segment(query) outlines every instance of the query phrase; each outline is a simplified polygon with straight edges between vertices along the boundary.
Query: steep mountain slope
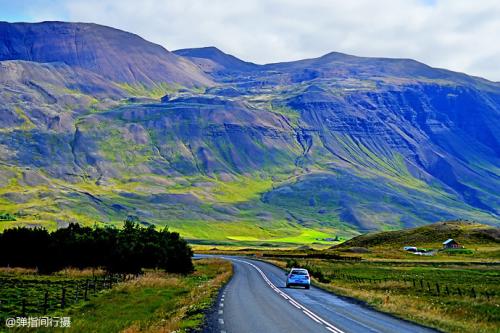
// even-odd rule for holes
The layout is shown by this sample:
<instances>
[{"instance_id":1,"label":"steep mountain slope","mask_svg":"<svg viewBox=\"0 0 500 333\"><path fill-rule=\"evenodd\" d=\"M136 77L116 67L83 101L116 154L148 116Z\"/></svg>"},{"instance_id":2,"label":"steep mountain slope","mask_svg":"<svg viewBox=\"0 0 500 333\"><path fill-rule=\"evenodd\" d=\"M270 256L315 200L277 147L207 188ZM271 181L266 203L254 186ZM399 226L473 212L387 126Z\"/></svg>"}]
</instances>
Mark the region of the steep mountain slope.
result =
<instances>
[{"instance_id":1,"label":"steep mountain slope","mask_svg":"<svg viewBox=\"0 0 500 333\"><path fill-rule=\"evenodd\" d=\"M26 23L14 23L0 22L0 60L22 60L47 63L62 62L73 67L79 67L97 73L105 78L118 83L139 83L151 86L162 82L175 83L190 86L201 86L210 85L211 81L190 62L171 53L159 45L151 43L133 34L119 30L95 24L56 22L44 22L36 24Z\"/></svg>"},{"instance_id":2,"label":"steep mountain slope","mask_svg":"<svg viewBox=\"0 0 500 333\"><path fill-rule=\"evenodd\" d=\"M363 174L379 173L400 179L404 184L406 176L443 187L446 192L457 194L466 204L498 215L499 200L495 189L499 179L498 171L500 147L499 135L500 117L498 106L500 85L485 80L427 66L412 60L398 59L376 59L356 57L337 53L332 53L319 58L261 66L260 70L254 70L250 76L241 76L238 85L248 91L248 87L262 92L284 83L288 86L271 101L274 106L294 110L299 120L296 124L304 149L304 156L300 159L304 166L317 164L325 155L329 155L328 164L330 169L345 171L351 169ZM355 222L355 216L364 210L359 208L343 211ZM362 220L372 220L372 223L360 223L373 228L377 219L373 216ZM316 192L313 182L305 186L312 193ZM363 202L371 202L370 198L364 198ZM265 196L271 200L276 195ZM433 214L428 214L433 219L438 218ZM440 210L431 206L430 211ZM425 209L418 214L425 215Z\"/></svg>"},{"instance_id":3,"label":"steep mountain slope","mask_svg":"<svg viewBox=\"0 0 500 333\"><path fill-rule=\"evenodd\" d=\"M69 61L44 63L16 60L0 61L1 110L0 121L0 211L17 215L17 221L0 222L0 228L21 224L63 225L69 221L118 223L130 214L147 223L167 224L190 238L255 241L265 239L276 241L316 240L332 233L352 235L361 231L415 226L446 219L464 218L499 225L500 202L500 84L424 65L413 60L365 58L333 53L314 59L267 65L247 63L213 48L177 50L175 56L162 49L157 53L130 49L139 37L99 26L112 31L105 48L112 58L119 50L108 45L123 45L129 54L119 56L118 66L96 72L92 56L81 64ZM137 59L144 57L160 64L176 59L191 64L189 72L159 78ZM77 24L45 23L47 27L25 25L25 31L51 29L63 31L82 28ZM45 34L40 34L30 42L39 46L36 59L54 59L43 49ZM135 79L115 73L130 62L142 71ZM15 52L5 47L13 57L29 58L31 53ZM101 54L91 42L86 54ZM203 80L194 82L191 73L203 76ZM50 43L57 45L59 39L55 38Z\"/></svg>"}]
</instances>

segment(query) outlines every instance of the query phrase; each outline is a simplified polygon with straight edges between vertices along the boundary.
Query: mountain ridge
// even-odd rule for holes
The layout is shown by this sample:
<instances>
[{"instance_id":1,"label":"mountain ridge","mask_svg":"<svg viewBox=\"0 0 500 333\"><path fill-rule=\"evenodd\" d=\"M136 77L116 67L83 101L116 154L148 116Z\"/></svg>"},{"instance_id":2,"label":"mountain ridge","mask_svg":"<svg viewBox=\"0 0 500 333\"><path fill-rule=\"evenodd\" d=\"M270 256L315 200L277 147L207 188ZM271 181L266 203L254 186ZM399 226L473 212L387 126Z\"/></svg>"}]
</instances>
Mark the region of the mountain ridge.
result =
<instances>
[{"instance_id":1,"label":"mountain ridge","mask_svg":"<svg viewBox=\"0 0 500 333\"><path fill-rule=\"evenodd\" d=\"M180 83L190 85L211 85L210 79L198 71L196 66L185 60L176 56L161 46L147 41L135 34L93 23L71 23L56 21L37 23L14 23L0 22L0 60L23 60L39 62L63 62L71 66L77 66L97 73L108 79L118 82L129 83L139 83L150 85L160 82Z\"/></svg>"},{"instance_id":2,"label":"mountain ridge","mask_svg":"<svg viewBox=\"0 0 500 333\"><path fill-rule=\"evenodd\" d=\"M487 85L492 85L496 88L500 87L500 82L495 82L479 76L473 76L463 72L452 71L444 68L433 67L414 59L410 58L373 57L367 56L358 56L340 52L333 51L320 56L298 60L261 64L249 63L253 66L244 71L258 70L273 70L285 67L321 62L322 60L336 58L336 60L345 59L363 61L372 61L394 63L404 63L426 69L436 77L441 73L442 78L451 78L455 80L460 80L465 82L480 81ZM226 53L215 47L202 47L198 48L192 48L176 50L174 52L192 59L200 58L210 60L216 63L221 62L221 56L224 55L228 56L227 59L234 60L244 63L248 62ZM213 56L209 53L200 54L206 49L215 49L218 51L216 56ZM233 67L231 71L235 72L238 69Z\"/></svg>"},{"instance_id":3,"label":"mountain ridge","mask_svg":"<svg viewBox=\"0 0 500 333\"><path fill-rule=\"evenodd\" d=\"M245 61L224 52L213 46L208 47L179 49L172 52L181 56L187 57L193 61L195 59L204 59L213 61L214 64L198 62L198 66L203 67L209 72L216 70L245 71L249 71L257 69L260 65Z\"/></svg>"}]
</instances>

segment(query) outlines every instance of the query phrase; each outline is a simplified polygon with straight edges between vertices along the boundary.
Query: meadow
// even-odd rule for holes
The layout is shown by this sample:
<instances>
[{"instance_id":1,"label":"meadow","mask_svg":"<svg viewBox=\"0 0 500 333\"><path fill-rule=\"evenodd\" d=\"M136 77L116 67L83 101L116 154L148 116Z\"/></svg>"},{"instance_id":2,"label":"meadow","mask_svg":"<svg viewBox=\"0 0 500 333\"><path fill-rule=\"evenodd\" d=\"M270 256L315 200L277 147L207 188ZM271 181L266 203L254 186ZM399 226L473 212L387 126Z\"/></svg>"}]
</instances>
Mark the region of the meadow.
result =
<instances>
[{"instance_id":1,"label":"meadow","mask_svg":"<svg viewBox=\"0 0 500 333\"><path fill-rule=\"evenodd\" d=\"M221 286L228 280L232 273L230 264L225 261L214 259L203 259L194 261L195 271L190 275L181 275L155 270L147 270L141 275L115 284L110 288L103 289L86 301L82 298L77 302L70 302L62 309L58 303L55 308L50 308L47 315L54 317L71 317L71 332L137 332L141 331L152 332L185 332L200 327L205 317L205 312L212 304L213 300ZM89 277L84 274L75 274L62 273L49 276L41 276L32 271L15 269L7 272L3 270L0 274L1 278L36 280L40 283L21 284L13 285L6 291L1 291L0 297L9 301L18 300L17 295L43 295L47 281L56 286L68 280L75 281L84 281ZM62 329L50 328L42 329L38 328L36 332L47 332L62 331ZM42 315L28 308L28 315ZM19 314L19 306L16 311L10 311L7 315ZM2 317L6 315L2 310Z\"/></svg>"},{"instance_id":2,"label":"meadow","mask_svg":"<svg viewBox=\"0 0 500 333\"><path fill-rule=\"evenodd\" d=\"M16 317L41 316L79 303L97 296L101 291L112 287L114 283L124 280L124 277L106 275L103 270L83 270L67 269L51 275L39 275L35 269L11 268L0 268L0 323L4 323L7 318Z\"/></svg>"},{"instance_id":3,"label":"meadow","mask_svg":"<svg viewBox=\"0 0 500 333\"><path fill-rule=\"evenodd\" d=\"M461 261L451 262L430 261L426 262L396 261L342 261L315 259L272 260L283 267L307 267L313 275L316 285L340 295L356 298L377 309L413 321L449 332L493 333L498 331L500 324L500 264L485 264Z\"/></svg>"}]
</instances>

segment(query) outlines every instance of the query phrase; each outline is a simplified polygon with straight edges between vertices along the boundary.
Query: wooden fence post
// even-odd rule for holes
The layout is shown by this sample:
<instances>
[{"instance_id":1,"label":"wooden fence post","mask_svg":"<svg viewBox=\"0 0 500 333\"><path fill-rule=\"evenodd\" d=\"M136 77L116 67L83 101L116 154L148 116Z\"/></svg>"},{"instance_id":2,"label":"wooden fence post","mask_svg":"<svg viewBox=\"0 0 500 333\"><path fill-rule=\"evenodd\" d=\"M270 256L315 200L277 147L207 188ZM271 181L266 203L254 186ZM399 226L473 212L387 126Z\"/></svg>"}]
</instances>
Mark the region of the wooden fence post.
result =
<instances>
[{"instance_id":1,"label":"wooden fence post","mask_svg":"<svg viewBox=\"0 0 500 333\"><path fill-rule=\"evenodd\" d=\"M22 317L26 317L26 300L27 299L23 298L22 303Z\"/></svg>"},{"instance_id":2,"label":"wooden fence post","mask_svg":"<svg viewBox=\"0 0 500 333\"><path fill-rule=\"evenodd\" d=\"M79 294L79 285L77 281L76 285L75 294L75 304L78 300Z\"/></svg>"},{"instance_id":3,"label":"wooden fence post","mask_svg":"<svg viewBox=\"0 0 500 333\"><path fill-rule=\"evenodd\" d=\"M64 286L62 289L61 304L61 308L64 308L65 307L66 299L66 290Z\"/></svg>"},{"instance_id":4,"label":"wooden fence post","mask_svg":"<svg viewBox=\"0 0 500 333\"><path fill-rule=\"evenodd\" d=\"M46 291L44 296L43 313L45 315L47 314L48 310L48 301L49 293L50 292Z\"/></svg>"},{"instance_id":5,"label":"wooden fence post","mask_svg":"<svg viewBox=\"0 0 500 333\"><path fill-rule=\"evenodd\" d=\"M86 281L84 295L84 301L87 301L88 299L88 294L89 284L89 280L87 279Z\"/></svg>"}]
</instances>

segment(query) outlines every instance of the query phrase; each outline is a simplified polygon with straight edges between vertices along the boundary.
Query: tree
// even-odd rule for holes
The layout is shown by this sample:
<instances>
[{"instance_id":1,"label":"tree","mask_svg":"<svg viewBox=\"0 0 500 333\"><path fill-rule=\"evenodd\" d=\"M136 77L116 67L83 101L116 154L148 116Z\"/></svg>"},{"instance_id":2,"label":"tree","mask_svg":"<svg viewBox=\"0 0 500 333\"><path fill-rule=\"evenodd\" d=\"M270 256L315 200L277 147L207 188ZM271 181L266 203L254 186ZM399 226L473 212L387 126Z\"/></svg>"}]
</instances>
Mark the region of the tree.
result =
<instances>
[{"instance_id":1,"label":"tree","mask_svg":"<svg viewBox=\"0 0 500 333\"><path fill-rule=\"evenodd\" d=\"M38 228L33 229L24 227L5 230L0 236L0 266L37 267L41 273L50 273L66 267L84 268L89 267L102 267L111 272L128 273L139 273L144 268L160 268L170 272L186 274L192 272L193 268L191 258L193 254L191 249L185 240L177 233L169 232L167 227L158 232L153 225L145 228L132 219L127 219L122 229L117 229L109 227L102 228L95 226L93 228L72 224L65 228L49 233L44 229Z\"/></svg>"}]
</instances>

